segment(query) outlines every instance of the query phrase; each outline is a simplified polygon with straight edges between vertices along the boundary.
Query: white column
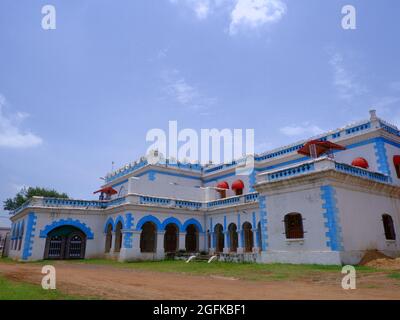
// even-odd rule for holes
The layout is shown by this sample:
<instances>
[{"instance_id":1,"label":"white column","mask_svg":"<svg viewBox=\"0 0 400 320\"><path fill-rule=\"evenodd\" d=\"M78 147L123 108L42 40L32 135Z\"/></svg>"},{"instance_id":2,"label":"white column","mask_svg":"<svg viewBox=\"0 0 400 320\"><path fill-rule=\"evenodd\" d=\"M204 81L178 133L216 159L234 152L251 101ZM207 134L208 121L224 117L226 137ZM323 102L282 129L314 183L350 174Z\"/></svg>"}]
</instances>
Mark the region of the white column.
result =
<instances>
[{"instance_id":1,"label":"white column","mask_svg":"<svg viewBox=\"0 0 400 320\"><path fill-rule=\"evenodd\" d=\"M213 255L215 253L216 249L215 250L216 246L216 236L215 232L210 232L211 244L210 248L208 248L209 254Z\"/></svg>"},{"instance_id":2,"label":"white column","mask_svg":"<svg viewBox=\"0 0 400 320\"><path fill-rule=\"evenodd\" d=\"M198 251L206 251L206 245L205 241L207 240L206 237L206 233L204 232L200 232L198 236Z\"/></svg>"},{"instance_id":3,"label":"white column","mask_svg":"<svg viewBox=\"0 0 400 320\"><path fill-rule=\"evenodd\" d=\"M129 261L134 260L140 257L141 254L140 249L140 231L127 230L123 230L122 233L123 238L121 251L119 255L119 261Z\"/></svg>"},{"instance_id":4,"label":"white column","mask_svg":"<svg viewBox=\"0 0 400 320\"><path fill-rule=\"evenodd\" d=\"M229 231L225 231L224 234L224 244L223 253L229 253L230 251L230 246L229 235Z\"/></svg>"},{"instance_id":5,"label":"white column","mask_svg":"<svg viewBox=\"0 0 400 320\"><path fill-rule=\"evenodd\" d=\"M253 251L254 253L258 253L260 249L261 245L261 244L257 243L259 242L258 239L259 239L258 236L258 229L252 229L253 233Z\"/></svg>"},{"instance_id":6,"label":"white column","mask_svg":"<svg viewBox=\"0 0 400 320\"><path fill-rule=\"evenodd\" d=\"M110 233L112 234L111 245L110 252L109 252L112 256L115 252L115 239L116 233L114 232Z\"/></svg>"},{"instance_id":7,"label":"white column","mask_svg":"<svg viewBox=\"0 0 400 320\"><path fill-rule=\"evenodd\" d=\"M244 253L244 233L243 229L237 231L238 235L238 244L237 253Z\"/></svg>"},{"instance_id":8,"label":"white column","mask_svg":"<svg viewBox=\"0 0 400 320\"><path fill-rule=\"evenodd\" d=\"M157 237L156 244L156 259L160 259L160 260L165 258L164 241L164 231L163 231L155 233Z\"/></svg>"},{"instance_id":9,"label":"white column","mask_svg":"<svg viewBox=\"0 0 400 320\"><path fill-rule=\"evenodd\" d=\"M178 250L185 250L186 252L186 232L179 232L179 239L178 246Z\"/></svg>"}]
</instances>

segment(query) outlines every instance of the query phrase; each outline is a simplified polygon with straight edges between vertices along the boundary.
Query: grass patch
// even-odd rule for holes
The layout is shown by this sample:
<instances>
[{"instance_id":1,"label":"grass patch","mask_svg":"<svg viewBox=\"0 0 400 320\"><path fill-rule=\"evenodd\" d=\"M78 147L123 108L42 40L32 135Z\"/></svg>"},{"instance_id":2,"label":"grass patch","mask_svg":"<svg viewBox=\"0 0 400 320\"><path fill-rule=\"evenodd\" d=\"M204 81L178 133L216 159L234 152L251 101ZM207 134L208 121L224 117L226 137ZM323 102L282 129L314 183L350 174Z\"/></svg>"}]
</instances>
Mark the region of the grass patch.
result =
<instances>
[{"instance_id":1,"label":"grass patch","mask_svg":"<svg viewBox=\"0 0 400 320\"><path fill-rule=\"evenodd\" d=\"M75 300L81 298L61 293L57 290L46 290L42 289L41 285L36 285L11 281L7 279L0 275L0 300Z\"/></svg>"},{"instance_id":2,"label":"grass patch","mask_svg":"<svg viewBox=\"0 0 400 320\"><path fill-rule=\"evenodd\" d=\"M214 262L210 264L203 262L195 262L187 263L183 261L172 260L156 261L130 262L119 262L111 260L97 259L89 259L77 261L68 261L68 263L77 263L97 265L105 265L123 268L156 272L179 273L194 275L202 275L209 276L214 275L219 276L230 277L247 280L272 280L277 281L297 279L311 276L320 275L324 273L334 273L341 275L342 266L330 265L304 265L282 264L266 264L242 263ZM372 268L362 266L356 268L357 272L375 272Z\"/></svg>"},{"instance_id":3,"label":"grass patch","mask_svg":"<svg viewBox=\"0 0 400 320\"><path fill-rule=\"evenodd\" d=\"M387 277L393 279L400 280L400 272L392 272L394 273L390 273Z\"/></svg>"}]
</instances>

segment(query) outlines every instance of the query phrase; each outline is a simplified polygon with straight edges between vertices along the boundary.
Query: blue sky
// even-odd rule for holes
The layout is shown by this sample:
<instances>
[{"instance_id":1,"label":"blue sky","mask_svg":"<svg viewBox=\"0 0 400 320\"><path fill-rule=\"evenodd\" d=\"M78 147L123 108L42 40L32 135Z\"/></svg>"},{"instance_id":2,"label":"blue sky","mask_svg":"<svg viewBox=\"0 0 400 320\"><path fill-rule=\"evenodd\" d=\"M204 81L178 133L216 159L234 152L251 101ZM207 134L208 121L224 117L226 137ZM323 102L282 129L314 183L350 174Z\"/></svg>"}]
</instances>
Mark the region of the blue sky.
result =
<instances>
[{"instance_id":1,"label":"blue sky","mask_svg":"<svg viewBox=\"0 0 400 320\"><path fill-rule=\"evenodd\" d=\"M380 116L400 125L399 29L400 3L396 0L368 0L326 1L316 0L99 0L33 0L29 1L1 0L0 8L0 200L12 196L23 186L40 186L54 188L76 198L93 198L92 192L102 183L99 178L109 171L113 160L116 168L143 155L149 144L145 140L147 131L153 128L168 128L168 120L177 120L180 129L187 128L253 128L255 132L256 151L260 152L368 117L368 108L375 106ZM357 15L357 30L344 30L341 26L341 8L347 4L354 5ZM47 3L56 7L57 30L43 30L41 9ZM6 223L7 218L0 218L0 225Z\"/></svg>"}]
</instances>

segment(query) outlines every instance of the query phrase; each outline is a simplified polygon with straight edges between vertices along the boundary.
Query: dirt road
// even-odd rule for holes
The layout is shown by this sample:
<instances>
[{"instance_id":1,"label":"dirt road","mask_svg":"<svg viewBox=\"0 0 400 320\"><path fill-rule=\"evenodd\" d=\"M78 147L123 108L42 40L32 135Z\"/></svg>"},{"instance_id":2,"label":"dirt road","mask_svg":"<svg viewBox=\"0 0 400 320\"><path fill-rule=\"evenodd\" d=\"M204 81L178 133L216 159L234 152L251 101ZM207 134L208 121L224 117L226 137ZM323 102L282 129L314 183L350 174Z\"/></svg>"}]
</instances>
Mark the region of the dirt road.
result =
<instances>
[{"instance_id":1,"label":"dirt road","mask_svg":"<svg viewBox=\"0 0 400 320\"><path fill-rule=\"evenodd\" d=\"M57 289L66 294L96 297L104 299L214 299L218 300L229 299L400 299L400 281L387 278L386 274L376 273L363 275L358 281L356 290L342 290L339 277L327 274L324 278L289 281L248 281L225 277L209 276L196 276L174 273L162 273L101 265L73 264L56 262L57 278ZM27 282L40 285L42 277L41 270L42 265L30 264L19 264L8 263L0 265L0 274L12 280Z\"/></svg>"}]
</instances>

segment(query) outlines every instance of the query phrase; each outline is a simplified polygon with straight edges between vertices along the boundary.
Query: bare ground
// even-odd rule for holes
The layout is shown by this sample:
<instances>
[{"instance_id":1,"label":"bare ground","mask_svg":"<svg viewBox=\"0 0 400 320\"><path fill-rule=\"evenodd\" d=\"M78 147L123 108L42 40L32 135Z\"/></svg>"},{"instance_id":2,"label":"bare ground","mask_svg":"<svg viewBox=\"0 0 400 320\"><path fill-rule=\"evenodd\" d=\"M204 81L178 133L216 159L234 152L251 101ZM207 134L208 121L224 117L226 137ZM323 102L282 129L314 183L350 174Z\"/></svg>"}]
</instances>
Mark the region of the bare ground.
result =
<instances>
[{"instance_id":1,"label":"bare ground","mask_svg":"<svg viewBox=\"0 0 400 320\"><path fill-rule=\"evenodd\" d=\"M341 275L329 272L316 275L310 275L294 281L281 280L277 281L252 281L211 275L197 276L184 274L146 271L127 268L103 265L73 264L61 262L54 262L57 272L57 289L66 294L95 297L103 299L161 299L165 300L178 299L209 299L213 300L236 299L390 299L400 299L400 280L387 278L387 272L366 273L357 277L357 290L342 290L341 285ZM40 285L42 277L41 270L42 266L37 264L0 263L0 274L11 280L36 284Z\"/></svg>"}]
</instances>

